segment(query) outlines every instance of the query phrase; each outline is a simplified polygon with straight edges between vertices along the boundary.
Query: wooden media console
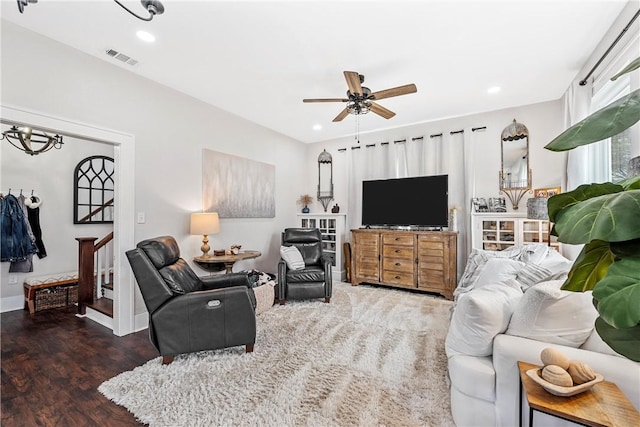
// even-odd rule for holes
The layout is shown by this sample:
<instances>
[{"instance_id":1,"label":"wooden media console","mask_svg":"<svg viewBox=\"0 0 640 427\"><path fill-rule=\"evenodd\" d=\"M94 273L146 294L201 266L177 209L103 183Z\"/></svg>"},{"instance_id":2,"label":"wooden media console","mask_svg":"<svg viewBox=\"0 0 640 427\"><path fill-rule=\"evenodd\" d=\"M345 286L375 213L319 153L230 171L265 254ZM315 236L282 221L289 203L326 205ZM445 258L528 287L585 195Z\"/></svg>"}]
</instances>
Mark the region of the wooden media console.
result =
<instances>
[{"instance_id":1,"label":"wooden media console","mask_svg":"<svg viewBox=\"0 0 640 427\"><path fill-rule=\"evenodd\" d=\"M352 286L363 282L438 293L451 300L457 281L457 232L441 231L416 231L373 229L353 229L352 234Z\"/></svg>"}]
</instances>

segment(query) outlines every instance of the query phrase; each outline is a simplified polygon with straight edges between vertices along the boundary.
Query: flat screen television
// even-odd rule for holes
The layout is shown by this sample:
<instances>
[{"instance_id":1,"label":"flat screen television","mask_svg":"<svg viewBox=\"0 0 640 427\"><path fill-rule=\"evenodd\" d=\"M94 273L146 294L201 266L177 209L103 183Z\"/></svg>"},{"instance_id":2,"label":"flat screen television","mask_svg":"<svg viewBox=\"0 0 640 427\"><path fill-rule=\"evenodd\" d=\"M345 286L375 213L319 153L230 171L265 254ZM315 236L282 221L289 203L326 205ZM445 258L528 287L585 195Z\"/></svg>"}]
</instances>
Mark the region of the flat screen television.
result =
<instances>
[{"instance_id":1,"label":"flat screen television","mask_svg":"<svg viewBox=\"0 0 640 427\"><path fill-rule=\"evenodd\" d=\"M436 175L406 178L378 180L362 181L362 226L408 226L431 227L448 227L448 175Z\"/></svg>"}]
</instances>

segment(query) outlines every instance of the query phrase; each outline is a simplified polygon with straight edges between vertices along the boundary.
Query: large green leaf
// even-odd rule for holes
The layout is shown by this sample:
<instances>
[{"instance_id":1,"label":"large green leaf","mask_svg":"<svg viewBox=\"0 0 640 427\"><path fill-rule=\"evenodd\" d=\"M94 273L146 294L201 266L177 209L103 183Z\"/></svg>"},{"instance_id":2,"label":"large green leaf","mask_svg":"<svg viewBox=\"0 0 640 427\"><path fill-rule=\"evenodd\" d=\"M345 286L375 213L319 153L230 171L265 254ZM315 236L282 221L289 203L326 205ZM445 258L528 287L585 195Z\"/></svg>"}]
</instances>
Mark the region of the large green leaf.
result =
<instances>
[{"instance_id":1,"label":"large green leaf","mask_svg":"<svg viewBox=\"0 0 640 427\"><path fill-rule=\"evenodd\" d=\"M595 323L595 327L597 332L603 340L605 342L616 352L636 362L640 362L640 326L624 329L617 329L606 323L602 318L598 317Z\"/></svg>"},{"instance_id":2,"label":"large green leaf","mask_svg":"<svg viewBox=\"0 0 640 427\"><path fill-rule=\"evenodd\" d=\"M555 195L548 199L548 213L551 223L555 222L557 213L566 208L594 197L624 191L624 187L620 185L607 182L608 183L588 184L581 185L572 191Z\"/></svg>"},{"instance_id":3,"label":"large green leaf","mask_svg":"<svg viewBox=\"0 0 640 427\"><path fill-rule=\"evenodd\" d=\"M614 257L609 247L609 243L600 240L596 240L585 245L574 263L562 288L564 290L582 292L592 290L597 283L605 277L610 266L614 261Z\"/></svg>"},{"instance_id":4,"label":"large green leaf","mask_svg":"<svg viewBox=\"0 0 640 427\"><path fill-rule=\"evenodd\" d=\"M640 175L638 176L632 177L625 180L619 183L622 187L626 190L640 189Z\"/></svg>"},{"instance_id":5,"label":"large green leaf","mask_svg":"<svg viewBox=\"0 0 640 427\"><path fill-rule=\"evenodd\" d=\"M584 244L594 240L601 240L611 242L625 241L640 238L640 190L630 190L591 198L563 209L555 215L555 229L560 242L572 244Z\"/></svg>"},{"instance_id":6,"label":"large green leaf","mask_svg":"<svg viewBox=\"0 0 640 427\"><path fill-rule=\"evenodd\" d=\"M640 323L640 259L636 258L626 258L615 262L610 266L606 276L593 288L593 297L598 301L597 308L600 315L607 323L616 328L620 329L633 327Z\"/></svg>"},{"instance_id":7,"label":"large green leaf","mask_svg":"<svg viewBox=\"0 0 640 427\"><path fill-rule=\"evenodd\" d=\"M631 257L636 258L640 258L640 239L636 239L623 242L616 242L610 243L610 248L616 258L626 258Z\"/></svg>"},{"instance_id":8,"label":"large green leaf","mask_svg":"<svg viewBox=\"0 0 640 427\"><path fill-rule=\"evenodd\" d=\"M611 78L612 81L614 81L621 76L630 72L636 69L640 68L640 58L637 58L633 61L622 70Z\"/></svg>"},{"instance_id":9,"label":"large green leaf","mask_svg":"<svg viewBox=\"0 0 640 427\"><path fill-rule=\"evenodd\" d=\"M628 95L619 99L607 106L597 111L565 131L544 147L552 151L563 151L570 150L579 146L590 144L610 137L618 134L632 126L640 120L640 89L637 89Z\"/></svg>"}]
</instances>

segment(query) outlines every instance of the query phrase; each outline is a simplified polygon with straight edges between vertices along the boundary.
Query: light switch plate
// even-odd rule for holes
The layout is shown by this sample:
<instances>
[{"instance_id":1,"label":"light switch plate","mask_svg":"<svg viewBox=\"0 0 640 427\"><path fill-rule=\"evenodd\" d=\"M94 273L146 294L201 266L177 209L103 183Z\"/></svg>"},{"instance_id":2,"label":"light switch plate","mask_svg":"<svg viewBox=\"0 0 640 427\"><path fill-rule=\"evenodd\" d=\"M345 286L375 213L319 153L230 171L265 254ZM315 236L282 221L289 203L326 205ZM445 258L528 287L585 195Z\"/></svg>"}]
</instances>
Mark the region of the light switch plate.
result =
<instances>
[{"instance_id":1,"label":"light switch plate","mask_svg":"<svg viewBox=\"0 0 640 427\"><path fill-rule=\"evenodd\" d=\"M137 215L137 223L140 224L144 224L146 220L146 217L145 212L138 212Z\"/></svg>"}]
</instances>

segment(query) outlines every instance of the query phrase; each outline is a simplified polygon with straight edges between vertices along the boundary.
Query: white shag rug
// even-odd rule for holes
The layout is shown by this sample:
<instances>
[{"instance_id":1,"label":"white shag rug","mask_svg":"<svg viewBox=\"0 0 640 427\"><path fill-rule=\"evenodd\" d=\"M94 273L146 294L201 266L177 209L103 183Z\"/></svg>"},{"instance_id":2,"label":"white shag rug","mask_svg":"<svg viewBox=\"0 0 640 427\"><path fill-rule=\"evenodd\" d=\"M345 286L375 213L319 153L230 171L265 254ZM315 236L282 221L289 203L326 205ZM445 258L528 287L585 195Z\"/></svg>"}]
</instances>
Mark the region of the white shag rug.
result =
<instances>
[{"instance_id":1,"label":"white shag rug","mask_svg":"<svg viewBox=\"0 0 640 427\"><path fill-rule=\"evenodd\" d=\"M330 304L320 301L289 301L283 306L277 305L257 317L257 336L254 353L244 353L244 346L177 356L172 364L163 366L158 357L131 371L125 372L103 383L98 390L112 401L128 409L140 422L155 426L452 426L444 341L449 322L451 302L428 295L362 285L356 287L343 283L335 283Z\"/></svg>"}]
</instances>

